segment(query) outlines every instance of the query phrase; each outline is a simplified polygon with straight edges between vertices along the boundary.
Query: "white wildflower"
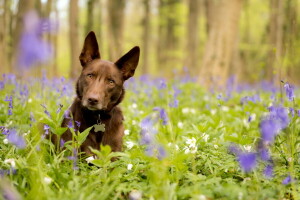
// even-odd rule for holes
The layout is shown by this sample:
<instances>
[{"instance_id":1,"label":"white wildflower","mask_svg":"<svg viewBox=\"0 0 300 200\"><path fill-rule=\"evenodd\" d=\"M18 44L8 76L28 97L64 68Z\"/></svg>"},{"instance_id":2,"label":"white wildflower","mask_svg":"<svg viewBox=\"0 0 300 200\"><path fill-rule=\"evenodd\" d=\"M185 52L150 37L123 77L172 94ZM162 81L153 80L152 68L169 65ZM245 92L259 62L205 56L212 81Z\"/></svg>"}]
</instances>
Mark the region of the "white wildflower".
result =
<instances>
[{"instance_id":1,"label":"white wildflower","mask_svg":"<svg viewBox=\"0 0 300 200\"><path fill-rule=\"evenodd\" d=\"M217 111L216 109L213 109L210 111L212 115L215 115Z\"/></svg>"},{"instance_id":2,"label":"white wildflower","mask_svg":"<svg viewBox=\"0 0 300 200\"><path fill-rule=\"evenodd\" d=\"M28 103L31 103L32 101L32 99L30 97L28 100Z\"/></svg>"},{"instance_id":3,"label":"white wildflower","mask_svg":"<svg viewBox=\"0 0 300 200\"><path fill-rule=\"evenodd\" d=\"M87 163L91 163L95 158L92 156L89 157L85 159Z\"/></svg>"},{"instance_id":4,"label":"white wildflower","mask_svg":"<svg viewBox=\"0 0 300 200\"><path fill-rule=\"evenodd\" d=\"M199 195L198 198L198 200L207 200L206 196L204 195Z\"/></svg>"},{"instance_id":5,"label":"white wildflower","mask_svg":"<svg viewBox=\"0 0 300 200\"><path fill-rule=\"evenodd\" d=\"M136 125L138 123L134 120L132 120L132 125Z\"/></svg>"},{"instance_id":6,"label":"white wildflower","mask_svg":"<svg viewBox=\"0 0 300 200\"><path fill-rule=\"evenodd\" d=\"M132 148L134 145L135 144L131 141L127 141L126 144L126 145L128 149L132 149Z\"/></svg>"},{"instance_id":7,"label":"white wildflower","mask_svg":"<svg viewBox=\"0 0 300 200\"><path fill-rule=\"evenodd\" d=\"M177 124L178 128L182 129L183 127L183 123L182 122L178 122Z\"/></svg>"},{"instance_id":8,"label":"white wildflower","mask_svg":"<svg viewBox=\"0 0 300 200\"><path fill-rule=\"evenodd\" d=\"M250 115L251 119L251 121L255 121L256 117L256 114L254 113Z\"/></svg>"},{"instance_id":9,"label":"white wildflower","mask_svg":"<svg viewBox=\"0 0 300 200\"><path fill-rule=\"evenodd\" d=\"M229 111L229 107L225 106L222 106L221 109L222 111L227 112Z\"/></svg>"},{"instance_id":10,"label":"white wildflower","mask_svg":"<svg viewBox=\"0 0 300 200\"><path fill-rule=\"evenodd\" d=\"M133 164L132 165L131 163L127 165L127 170L132 170Z\"/></svg>"},{"instance_id":11,"label":"white wildflower","mask_svg":"<svg viewBox=\"0 0 300 200\"><path fill-rule=\"evenodd\" d=\"M206 94L203 98L204 101L209 101L209 96L207 95Z\"/></svg>"},{"instance_id":12,"label":"white wildflower","mask_svg":"<svg viewBox=\"0 0 300 200\"><path fill-rule=\"evenodd\" d=\"M251 145L245 145L243 146L246 151L249 152L250 152L252 148Z\"/></svg>"},{"instance_id":13,"label":"white wildflower","mask_svg":"<svg viewBox=\"0 0 300 200\"><path fill-rule=\"evenodd\" d=\"M189 110L191 111L190 112L193 114L197 113L195 112L197 111L193 108Z\"/></svg>"},{"instance_id":14,"label":"white wildflower","mask_svg":"<svg viewBox=\"0 0 300 200\"><path fill-rule=\"evenodd\" d=\"M191 139L187 139L186 141L186 145L187 144L190 146L195 146L196 144L196 140L193 136Z\"/></svg>"},{"instance_id":15,"label":"white wildflower","mask_svg":"<svg viewBox=\"0 0 300 200\"><path fill-rule=\"evenodd\" d=\"M204 132L202 136L204 141L207 142L209 138L209 135L205 133Z\"/></svg>"},{"instance_id":16,"label":"white wildflower","mask_svg":"<svg viewBox=\"0 0 300 200\"><path fill-rule=\"evenodd\" d=\"M132 106L132 108L137 108L137 104L135 103L133 103Z\"/></svg>"},{"instance_id":17,"label":"white wildflower","mask_svg":"<svg viewBox=\"0 0 300 200\"><path fill-rule=\"evenodd\" d=\"M49 184L53 181L52 180L50 177L44 177L44 183Z\"/></svg>"},{"instance_id":18,"label":"white wildflower","mask_svg":"<svg viewBox=\"0 0 300 200\"><path fill-rule=\"evenodd\" d=\"M249 124L248 120L244 118L243 121L244 126L247 128L249 128Z\"/></svg>"},{"instance_id":19,"label":"white wildflower","mask_svg":"<svg viewBox=\"0 0 300 200\"><path fill-rule=\"evenodd\" d=\"M184 114L188 114L190 111L190 109L188 108L182 108L182 113Z\"/></svg>"},{"instance_id":20,"label":"white wildflower","mask_svg":"<svg viewBox=\"0 0 300 200\"><path fill-rule=\"evenodd\" d=\"M3 139L3 143L6 144L8 144L8 139L4 138L6 139Z\"/></svg>"},{"instance_id":21,"label":"white wildflower","mask_svg":"<svg viewBox=\"0 0 300 200\"><path fill-rule=\"evenodd\" d=\"M190 151L193 155L194 154L197 152L197 146L192 146L194 147L190 147Z\"/></svg>"},{"instance_id":22,"label":"white wildflower","mask_svg":"<svg viewBox=\"0 0 300 200\"><path fill-rule=\"evenodd\" d=\"M130 134L130 130L126 129L124 132L125 135L129 135Z\"/></svg>"},{"instance_id":23,"label":"white wildflower","mask_svg":"<svg viewBox=\"0 0 300 200\"><path fill-rule=\"evenodd\" d=\"M132 200L138 200L142 199L142 193L140 191L136 190L132 190L129 194L129 199Z\"/></svg>"},{"instance_id":24,"label":"white wildflower","mask_svg":"<svg viewBox=\"0 0 300 200\"><path fill-rule=\"evenodd\" d=\"M6 159L5 158L4 163L9 164L10 164L12 168L15 168L16 166L15 160L12 158L8 159Z\"/></svg>"},{"instance_id":25,"label":"white wildflower","mask_svg":"<svg viewBox=\"0 0 300 200\"><path fill-rule=\"evenodd\" d=\"M190 149L188 147L184 147L184 151L185 149L184 153L186 154L190 153Z\"/></svg>"},{"instance_id":26,"label":"white wildflower","mask_svg":"<svg viewBox=\"0 0 300 200\"><path fill-rule=\"evenodd\" d=\"M218 145L214 145L214 148L217 149L218 149Z\"/></svg>"}]
</instances>

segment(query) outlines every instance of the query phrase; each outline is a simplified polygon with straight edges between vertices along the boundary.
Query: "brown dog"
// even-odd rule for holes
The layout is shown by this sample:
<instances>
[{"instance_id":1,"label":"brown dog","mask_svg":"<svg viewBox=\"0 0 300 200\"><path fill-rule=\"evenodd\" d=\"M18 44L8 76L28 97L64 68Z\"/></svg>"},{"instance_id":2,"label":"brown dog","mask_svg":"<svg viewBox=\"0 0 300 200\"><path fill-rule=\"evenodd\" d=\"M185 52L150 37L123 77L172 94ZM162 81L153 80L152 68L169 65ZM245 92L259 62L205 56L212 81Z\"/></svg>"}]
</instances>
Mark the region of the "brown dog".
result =
<instances>
[{"instance_id":1,"label":"brown dog","mask_svg":"<svg viewBox=\"0 0 300 200\"><path fill-rule=\"evenodd\" d=\"M76 85L76 90L77 96L70 108L70 114L62 121L62 127L67 127L70 122L72 115L75 129L81 132L92 126L100 123L105 125L105 130L97 130L96 128L92 128L84 143L81 146L80 150L88 155L92 154L89 147L99 150L100 144L105 145L109 145L113 151L122 151L122 138L124 134L123 117L121 109L117 106L123 99L125 92L123 85L126 80L133 76L139 60L140 50L137 46L133 48L127 53L114 63L100 59L100 55L97 40L94 32L90 32L87 36L84 43L83 49L80 55L79 59L83 68ZM62 140L67 141L72 140L72 134L69 129L62 135Z\"/></svg>"}]
</instances>

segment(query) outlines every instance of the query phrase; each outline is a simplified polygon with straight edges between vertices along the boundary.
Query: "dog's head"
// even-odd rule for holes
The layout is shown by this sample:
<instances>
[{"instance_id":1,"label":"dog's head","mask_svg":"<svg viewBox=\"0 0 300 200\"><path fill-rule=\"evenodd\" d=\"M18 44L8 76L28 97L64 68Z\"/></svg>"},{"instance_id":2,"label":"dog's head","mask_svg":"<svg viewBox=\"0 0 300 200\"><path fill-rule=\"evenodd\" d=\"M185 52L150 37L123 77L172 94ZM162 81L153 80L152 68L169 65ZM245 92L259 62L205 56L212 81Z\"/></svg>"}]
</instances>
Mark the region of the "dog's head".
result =
<instances>
[{"instance_id":1,"label":"dog's head","mask_svg":"<svg viewBox=\"0 0 300 200\"><path fill-rule=\"evenodd\" d=\"M101 59L98 45L96 37L94 32L90 32L87 36L84 43L83 49L79 57L82 67L82 71L80 76L77 82L76 88L77 96L81 101L83 106L90 110L105 111L109 111L116 105L121 102L124 95L124 90L123 85L126 80L133 76L139 60L140 50L138 46L133 48L119 59L115 62L106 61Z\"/></svg>"}]
</instances>

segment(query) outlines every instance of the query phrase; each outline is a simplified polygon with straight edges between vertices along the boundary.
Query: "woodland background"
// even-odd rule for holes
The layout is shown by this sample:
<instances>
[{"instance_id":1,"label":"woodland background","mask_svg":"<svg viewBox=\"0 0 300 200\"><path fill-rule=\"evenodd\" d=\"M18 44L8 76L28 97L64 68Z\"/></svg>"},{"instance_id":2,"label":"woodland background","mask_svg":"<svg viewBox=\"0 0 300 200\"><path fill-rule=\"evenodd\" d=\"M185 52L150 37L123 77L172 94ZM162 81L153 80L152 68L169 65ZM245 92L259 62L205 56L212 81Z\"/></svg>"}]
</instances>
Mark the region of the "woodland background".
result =
<instances>
[{"instance_id":1,"label":"woodland background","mask_svg":"<svg viewBox=\"0 0 300 200\"><path fill-rule=\"evenodd\" d=\"M199 79L202 84L216 83L222 85L231 77L240 82L253 83L264 80L279 84L280 80L288 81L294 84L300 84L300 47L299 26L300 0L294 0L84 0L0 0L0 73L18 73L22 76L41 76L46 70L48 77L65 76L71 78L76 78L80 72L81 67L78 59L85 37L89 31L93 30L97 35L101 56L105 60L116 60L136 45L141 46L141 54L140 63L137 71L138 75L147 74L170 78L179 73L189 73ZM40 18L51 20L52 27L40 34L44 41L48 41L52 45L53 53L51 58L25 70L20 70L16 61L20 50L19 45L21 35L24 30L24 16L31 10L35 10Z\"/></svg>"}]
</instances>

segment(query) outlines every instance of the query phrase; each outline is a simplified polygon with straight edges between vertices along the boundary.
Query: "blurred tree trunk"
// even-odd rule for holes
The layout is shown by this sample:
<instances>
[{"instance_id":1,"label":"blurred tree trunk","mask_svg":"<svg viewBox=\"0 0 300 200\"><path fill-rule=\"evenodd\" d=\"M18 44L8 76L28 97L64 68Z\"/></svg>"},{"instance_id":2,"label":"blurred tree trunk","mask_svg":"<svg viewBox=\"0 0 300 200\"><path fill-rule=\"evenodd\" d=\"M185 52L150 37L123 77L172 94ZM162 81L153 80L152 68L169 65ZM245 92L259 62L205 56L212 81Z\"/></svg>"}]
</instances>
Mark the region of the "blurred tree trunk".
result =
<instances>
[{"instance_id":1,"label":"blurred tree trunk","mask_svg":"<svg viewBox=\"0 0 300 200\"><path fill-rule=\"evenodd\" d=\"M86 30L86 34L87 34L91 31L93 30L94 32L94 14L95 0L88 0L87 3L87 17Z\"/></svg>"},{"instance_id":2,"label":"blurred tree trunk","mask_svg":"<svg viewBox=\"0 0 300 200\"><path fill-rule=\"evenodd\" d=\"M214 7L214 0L204 0L205 9L206 23L206 31L208 36L209 32L209 31L211 27L211 23L213 22L213 19L212 19L215 14L213 11Z\"/></svg>"},{"instance_id":3,"label":"blurred tree trunk","mask_svg":"<svg viewBox=\"0 0 300 200\"><path fill-rule=\"evenodd\" d=\"M143 60L142 73L145 74L149 73L149 50L150 32L150 2L149 0L145 0L143 1L145 12L144 11L143 26Z\"/></svg>"},{"instance_id":4,"label":"blurred tree trunk","mask_svg":"<svg viewBox=\"0 0 300 200\"><path fill-rule=\"evenodd\" d=\"M199 26L199 0L188 0L189 6L188 24L187 31L187 49L186 53L187 53L186 57L185 61L186 60L184 64L191 69L194 69L198 67L198 63L199 53L198 49L199 45L199 30L198 32Z\"/></svg>"},{"instance_id":5,"label":"blurred tree trunk","mask_svg":"<svg viewBox=\"0 0 300 200\"><path fill-rule=\"evenodd\" d=\"M179 25L180 11L178 8L178 6L181 0L159 0L159 23L158 36L159 34L157 52L158 64L161 70L160 71L161 75L174 69L178 64L181 65L181 63L176 54L179 44L179 36L176 32L176 27Z\"/></svg>"},{"instance_id":6,"label":"blurred tree trunk","mask_svg":"<svg viewBox=\"0 0 300 200\"><path fill-rule=\"evenodd\" d=\"M94 30L96 35L98 39L98 43L100 51L100 55L101 54L101 50L103 51L102 33L102 25L104 22L102 15L104 6L103 7L103 2L102 0L98 0L94 3L94 7L98 9L95 9L94 12L94 16L96 16L97 21L93 25Z\"/></svg>"},{"instance_id":7,"label":"blurred tree trunk","mask_svg":"<svg viewBox=\"0 0 300 200\"><path fill-rule=\"evenodd\" d=\"M33 9L35 4L35 0L19 0L18 5L18 10L16 16L15 27L13 31L13 37L12 52L13 50L12 59L12 66L14 66L14 71L17 72L17 68L16 62L19 48L18 47L20 39L23 29L24 22L23 19L27 12Z\"/></svg>"},{"instance_id":8,"label":"blurred tree trunk","mask_svg":"<svg viewBox=\"0 0 300 200\"><path fill-rule=\"evenodd\" d=\"M51 39L53 46L53 55L54 59L53 66L53 76L58 76L58 66L57 62L58 54L57 55L58 49L58 35L57 37L58 28L59 14L57 6L57 1L55 0L53 0L54 15L55 17L54 22L56 27L55 28L55 34L53 34L51 35Z\"/></svg>"},{"instance_id":9,"label":"blurred tree trunk","mask_svg":"<svg viewBox=\"0 0 300 200\"><path fill-rule=\"evenodd\" d=\"M235 45L235 41L237 36L242 0L233 0L229 1L225 0L221 0L217 1L213 1L212 10L215 15L211 18L212 22L209 22L210 25L208 38L205 49L204 53L203 62L200 71L199 77L199 81L207 87L211 87L213 83L216 86L224 86L228 78L229 74L230 65L232 61L233 54L237 45Z\"/></svg>"},{"instance_id":10,"label":"blurred tree trunk","mask_svg":"<svg viewBox=\"0 0 300 200\"><path fill-rule=\"evenodd\" d=\"M110 59L114 61L115 61L124 54L123 49L123 33L125 13L124 14L125 9L125 5L126 1L124 0L111 0L109 1L108 2L108 19L109 41L109 47Z\"/></svg>"},{"instance_id":11,"label":"blurred tree trunk","mask_svg":"<svg viewBox=\"0 0 300 200\"><path fill-rule=\"evenodd\" d=\"M291 80L285 80L291 82L300 84L299 76L300 72L300 60L299 56L297 52L297 48L299 48L299 42L300 44L299 35L299 25L297 22L297 18L298 14L297 12L298 4L297 0L290 0L286 1L285 15L284 30L284 47L286 47L286 51L285 53L287 56L288 63L286 67L287 67L287 77Z\"/></svg>"},{"instance_id":12,"label":"blurred tree trunk","mask_svg":"<svg viewBox=\"0 0 300 200\"><path fill-rule=\"evenodd\" d=\"M270 12L269 33L269 41L270 45L269 56L266 72L266 76L268 80L274 83L280 83L280 79L282 78L284 72L282 68L283 45L283 1L281 0L270 0Z\"/></svg>"},{"instance_id":13,"label":"blurred tree trunk","mask_svg":"<svg viewBox=\"0 0 300 200\"><path fill-rule=\"evenodd\" d=\"M4 3L2 4L0 4L0 10L4 11L1 13L0 14L0 53L0 60L2 67L0 69L0 74L3 73L5 73L7 68L6 57L7 56L6 53L6 4L9 2L4 1Z\"/></svg>"},{"instance_id":14,"label":"blurred tree trunk","mask_svg":"<svg viewBox=\"0 0 300 200\"><path fill-rule=\"evenodd\" d=\"M78 0L70 0L69 15L69 21L70 33L69 31L70 37L70 44L71 54L71 58L70 73L69 71L70 78L76 79L79 74L81 70L79 62L79 58L80 52L79 47L78 23L78 11L79 13L78 4Z\"/></svg>"}]
</instances>

